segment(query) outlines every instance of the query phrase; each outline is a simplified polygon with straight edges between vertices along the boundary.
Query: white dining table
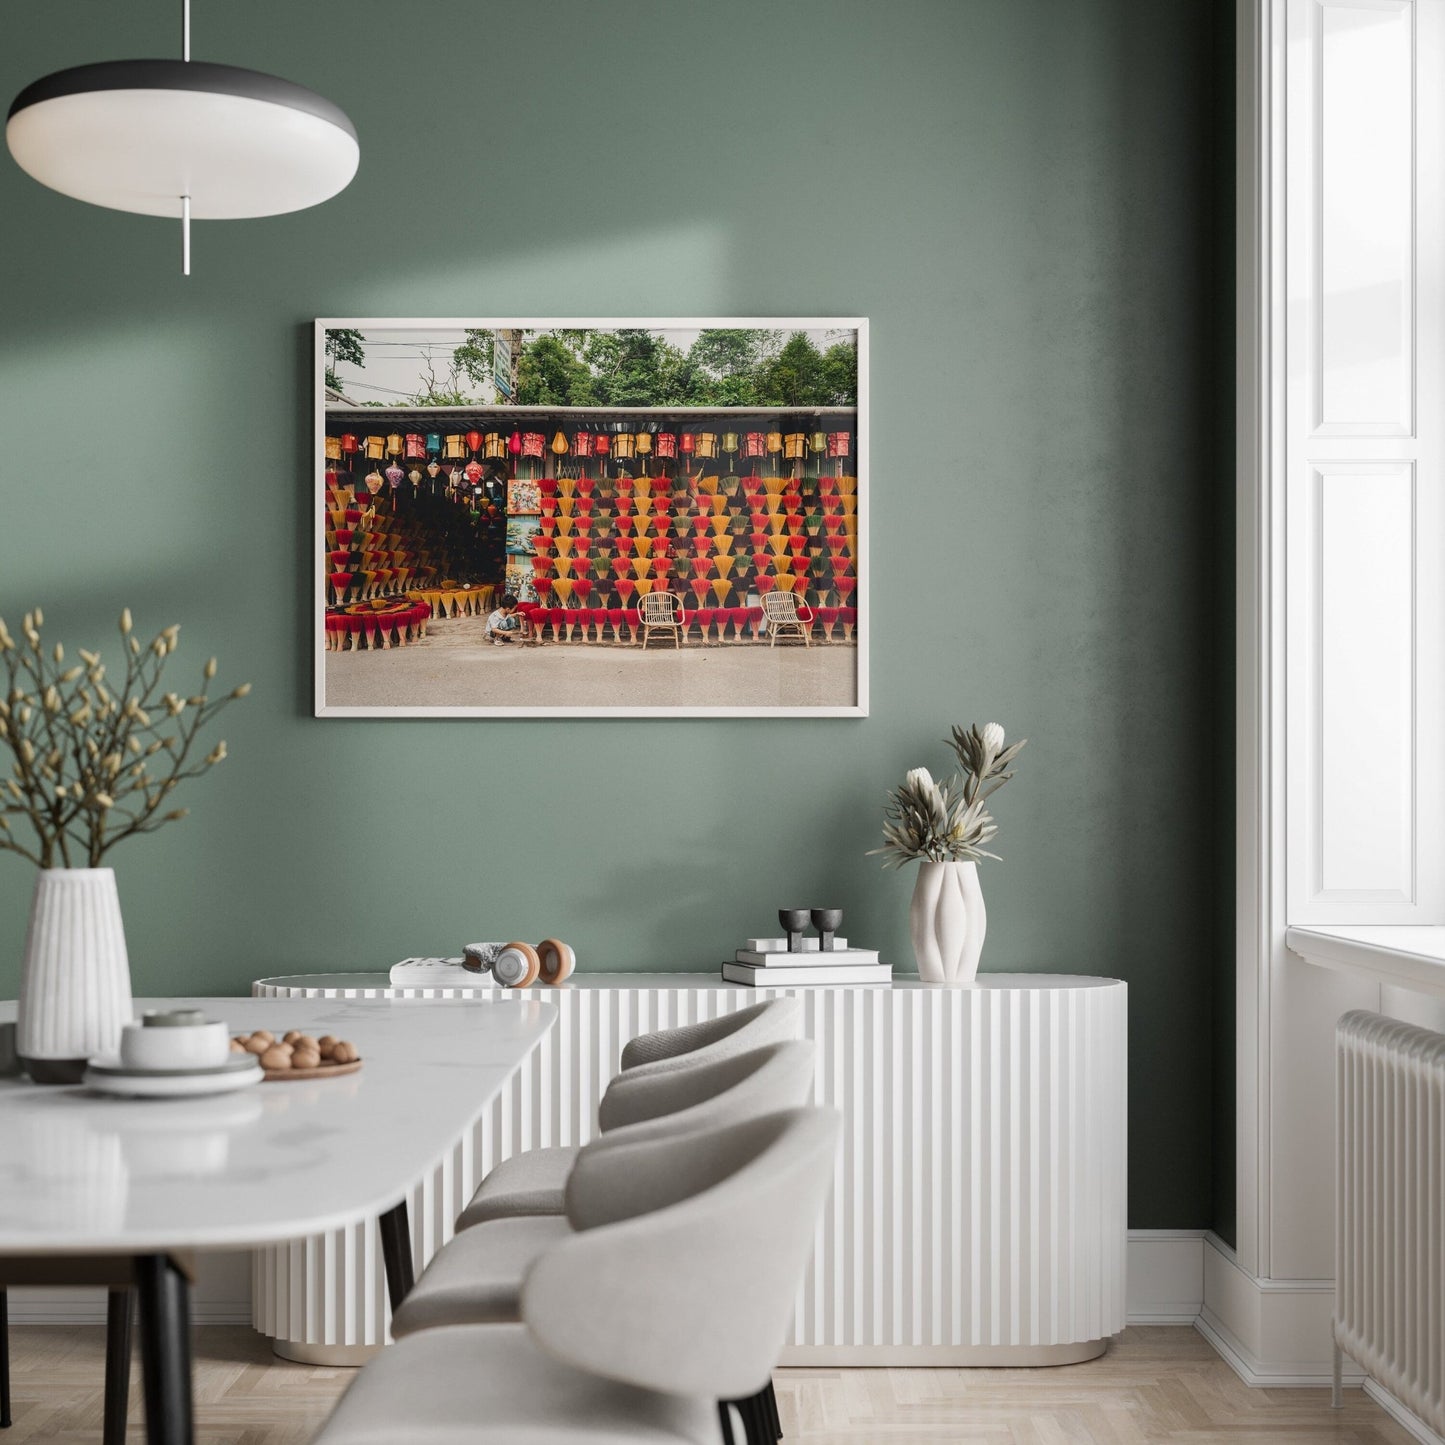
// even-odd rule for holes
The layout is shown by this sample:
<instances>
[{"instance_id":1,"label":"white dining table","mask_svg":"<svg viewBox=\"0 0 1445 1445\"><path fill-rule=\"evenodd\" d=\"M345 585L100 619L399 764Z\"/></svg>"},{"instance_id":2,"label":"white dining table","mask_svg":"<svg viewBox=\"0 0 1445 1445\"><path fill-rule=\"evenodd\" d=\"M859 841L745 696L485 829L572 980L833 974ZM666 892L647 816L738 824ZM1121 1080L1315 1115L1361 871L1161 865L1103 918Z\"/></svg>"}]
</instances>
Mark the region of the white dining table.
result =
<instances>
[{"instance_id":1,"label":"white dining table","mask_svg":"<svg viewBox=\"0 0 1445 1445\"><path fill-rule=\"evenodd\" d=\"M418 999L377 1001L186 998L136 1001L136 1007L198 1007L237 1034L263 1028L345 1038L357 1044L362 1069L330 1079L265 1082L233 1094L181 1099L129 1099L106 1096L79 1086L39 1086L21 1078L0 1078L0 1285L95 1283L111 1288L111 1345L120 1335L128 1370L130 1288L135 1290L149 1441L156 1445L189 1445L193 1437L189 1311L189 1254L200 1249L244 1249L312 1235L377 1218L393 1309L411 1288L413 1268L406 1195L472 1126L556 1020L556 1008L540 999L499 999L490 1004ZM116 1392L123 1427L124 1394L114 1347L107 1364L107 1428L112 1427ZM15 1004L0 1002L0 1024L14 1019Z\"/></svg>"}]
</instances>

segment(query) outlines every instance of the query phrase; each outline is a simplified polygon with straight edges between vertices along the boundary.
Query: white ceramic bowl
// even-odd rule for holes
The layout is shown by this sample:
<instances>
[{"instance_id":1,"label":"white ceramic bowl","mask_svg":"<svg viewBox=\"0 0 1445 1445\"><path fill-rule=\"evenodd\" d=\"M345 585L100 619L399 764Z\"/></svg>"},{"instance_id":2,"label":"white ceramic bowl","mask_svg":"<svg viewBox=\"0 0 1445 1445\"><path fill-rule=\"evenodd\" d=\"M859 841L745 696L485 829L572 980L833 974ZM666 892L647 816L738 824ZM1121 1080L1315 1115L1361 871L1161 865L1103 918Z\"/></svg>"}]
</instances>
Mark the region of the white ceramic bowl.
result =
<instances>
[{"instance_id":1,"label":"white ceramic bowl","mask_svg":"<svg viewBox=\"0 0 1445 1445\"><path fill-rule=\"evenodd\" d=\"M132 1069L197 1069L217 1067L226 1063L229 1055L229 1035L224 1022L207 1022L165 1026L148 1025L141 1019L123 1026L120 1044L120 1058L125 1067Z\"/></svg>"}]
</instances>

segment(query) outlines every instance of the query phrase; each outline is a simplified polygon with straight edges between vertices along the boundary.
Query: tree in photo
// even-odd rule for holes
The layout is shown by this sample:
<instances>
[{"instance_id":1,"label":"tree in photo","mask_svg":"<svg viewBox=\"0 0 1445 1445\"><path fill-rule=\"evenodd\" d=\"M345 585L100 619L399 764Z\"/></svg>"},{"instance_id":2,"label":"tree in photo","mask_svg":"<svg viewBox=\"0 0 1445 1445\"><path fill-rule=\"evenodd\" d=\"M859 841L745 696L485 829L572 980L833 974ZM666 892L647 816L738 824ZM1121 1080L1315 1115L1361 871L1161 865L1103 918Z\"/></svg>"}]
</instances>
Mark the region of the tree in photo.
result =
<instances>
[{"instance_id":1,"label":"tree in photo","mask_svg":"<svg viewBox=\"0 0 1445 1445\"><path fill-rule=\"evenodd\" d=\"M746 406L759 404L758 373L775 355L783 341L781 333L759 328L712 328L702 329L686 356L694 374L690 405Z\"/></svg>"},{"instance_id":2,"label":"tree in photo","mask_svg":"<svg viewBox=\"0 0 1445 1445\"><path fill-rule=\"evenodd\" d=\"M762 370L760 376L760 399L763 405L801 407L820 404L824 388L822 354L806 333L799 331L793 333L778 353Z\"/></svg>"},{"instance_id":3,"label":"tree in photo","mask_svg":"<svg viewBox=\"0 0 1445 1445\"><path fill-rule=\"evenodd\" d=\"M464 374L475 387L485 386L492 378L495 337L494 330L469 328L465 331L465 341L453 351L454 366L458 374Z\"/></svg>"},{"instance_id":4,"label":"tree in photo","mask_svg":"<svg viewBox=\"0 0 1445 1445\"><path fill-rule=\"evenodd\" d=\"M612 406L661 406L690 404L690 370L685 354L651 330L625 327L614 332L588 332L583 358L593 371L593 391L598 404Z\"/></svg>"},{"instance_id":5,"label":"tree in photo","mask_svg":"<svg viewBox=\"0 0 1445 1445\"><path fill-rule=\"evenodd\" d=\"M339 362L365 368L364 337L359 329L327 329L325 336L324 351L326 360L325 373L325 385L335 391L343 390L335 367Z\"/></svg>"},{"instance_id":6,"label":"tree in photo","mask_svg":"<svg viewBox=\"0 0 1445 1445\"><path fill-rule=\"evenodd\" d=\"M822 378L825 396L819 404L837 406L856 406L858 398L858 358L856 341L840 340L829 346L822 357Z\"/></svg>"},{"instance_id":7,"label":"tree in photo","mask_svg":"<svg viewBox=\"0 0 1445 1445\"><path fill-rule=\"evenodd\" d=\"M798 331L792 334L776 355L762 366L759 375L759 402L764 405L795 407L857 405L857 367L856 346L846 341L836 342L824 354L806 333Z\"/></svg>"},{"instance_id":8,"label":"tree in photo","mask_svg":"<svg viewBox=\"0 0 1445 1445\"><path fill-rule=\"evenodd\" d=\"M517 402L521 405L552 405L585 406L595 404L592 373L560 333L545 332L526 342L519 357L517 369Z\"/></svg>"}]
</instances>

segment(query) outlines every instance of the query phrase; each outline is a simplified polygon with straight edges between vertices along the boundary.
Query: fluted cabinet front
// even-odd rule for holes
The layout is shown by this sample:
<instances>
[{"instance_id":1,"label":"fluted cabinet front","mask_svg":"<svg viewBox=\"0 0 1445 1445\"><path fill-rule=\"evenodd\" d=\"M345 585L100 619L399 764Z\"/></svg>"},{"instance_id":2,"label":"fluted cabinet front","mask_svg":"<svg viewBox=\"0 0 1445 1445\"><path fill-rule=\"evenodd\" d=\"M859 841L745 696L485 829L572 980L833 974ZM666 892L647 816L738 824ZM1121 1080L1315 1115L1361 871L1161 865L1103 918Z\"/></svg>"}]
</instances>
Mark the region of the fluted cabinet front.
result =
<instances>
[{"instance_id":1,"label":"fluted cabinet front","mask_svg":"<svg viewBox=\"0 0 1445 1445\"><path fill-rule=\"evenodd\" d=\"M560 1006L558 1022L477 1126L411 1193L413 1245L418 1270L450 1236L452 1221L493 1164L524 1149L585 1142L595 1128L596 1106L626 1041L638 1033L717 1016L774 993L797 992L805 1003L805 1032L818 1046L815 1100L841 1110L845 1124L832 1197L818 1226L816 1248L798 1299L788 1359L800 1363L1009 1363L1084 1358L1125 1325L1126 987L1118 981L1062 976L985 976L972 988L893 987L754 990L715 985L709 978L590 977L546 995ZM376 1230L359 1227L256 1253L254 1325L286 1346L357 1347L383 1342L389 1318ZM514 994L330 986L315 977L257 983L260 997L467 997L479 1005Z\"/></svg>"}]
</instances>

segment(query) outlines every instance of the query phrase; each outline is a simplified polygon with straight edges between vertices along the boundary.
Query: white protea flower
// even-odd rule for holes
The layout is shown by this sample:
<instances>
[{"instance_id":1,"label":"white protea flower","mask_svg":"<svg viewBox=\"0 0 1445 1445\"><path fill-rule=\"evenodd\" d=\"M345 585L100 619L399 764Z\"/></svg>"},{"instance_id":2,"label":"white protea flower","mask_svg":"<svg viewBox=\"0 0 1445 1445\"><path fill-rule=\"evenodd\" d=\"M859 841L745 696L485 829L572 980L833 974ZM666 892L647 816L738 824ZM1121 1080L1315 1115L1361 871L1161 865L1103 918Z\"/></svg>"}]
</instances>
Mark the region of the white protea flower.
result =
<instances>
[{"instance_id":1,"label":"white protea flower","mask_svg":"<svg viewBox=\"0 0 1445 1445\"><path fill-rule=\"evenodd\" d=\"M1005 742L1005 731L1002 725L995 722L990 722L985 725L981 731L982 740L991 753L998 753L1003 749Z\"/></svg>"},{"instance_id":2,"label":"white protea flower","mask_svg":"<svg viewBox=\"0 0 1445 1445\"><path fill-rule=\"evenodd\" d=\"M936 785L927 767L916 767L909 770L906 776L906 786L912 790L933 793L936 789Z\"/></svg>"}]
</instances>

